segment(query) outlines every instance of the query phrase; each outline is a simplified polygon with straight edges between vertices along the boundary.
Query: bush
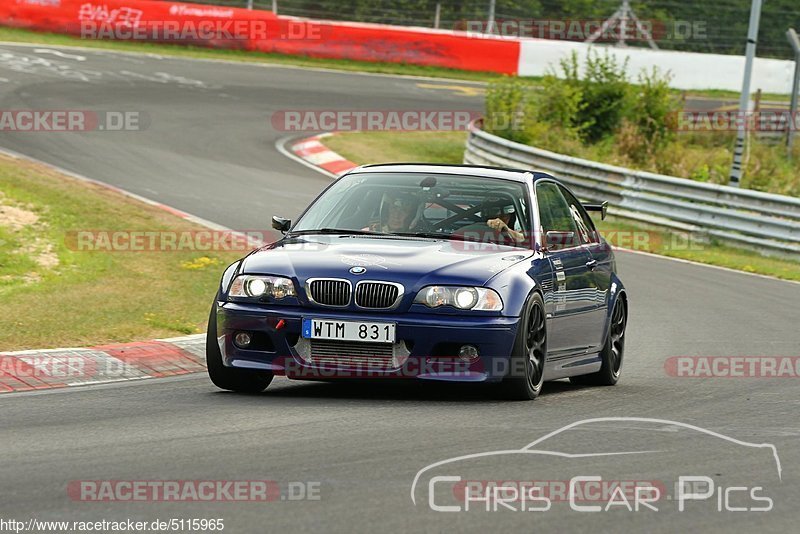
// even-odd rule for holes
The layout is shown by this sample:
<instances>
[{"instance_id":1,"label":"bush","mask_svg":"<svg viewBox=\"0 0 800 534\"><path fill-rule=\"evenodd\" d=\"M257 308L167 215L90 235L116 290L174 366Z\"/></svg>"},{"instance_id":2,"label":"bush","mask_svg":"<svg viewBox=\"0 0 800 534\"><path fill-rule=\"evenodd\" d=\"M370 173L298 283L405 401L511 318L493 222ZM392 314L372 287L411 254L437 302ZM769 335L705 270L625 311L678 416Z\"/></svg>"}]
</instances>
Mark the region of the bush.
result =
<instances>
[{"instance_id":1,"label":"bush","mask_svg":"<svg viewBox=\"0 0 800 534\"><path fill-rule=\"evenodd\" d=\"M582 138L588 142L595 142L614 133L619 127L630 106L630 85L626 80L627 60L620 66L615 58L606 51L601 55L592 48L587 53L582 74L577 53L573 52L570 57L560 61L562 83L579 90L581 101L572 124L580 129Z\"/></svg>"},{"instance_id":2,"label":"bush","mask_svg":"<svg viewBox=\"0 0 800 534\"><path fill-rule=\"evenodd\" d=\"M670 75L655 68L639 75L637 85L626 82L627 63L620 64L610 55L589 51L582 69L577 54L560 61L560 72L553 71L542 79L537 91L528 81L514 77L507 77L491 84L487 90L485 130L505 138L574 156L717 184L727 184L735 135L731 132L677 132L677 113L681 107L680 99L669 88ZM784 143L772 144L751 136L742 187L800 197L800 144L796 145L793 159L786 158Z\"/></svg>"},{"instance_id":3,"label":"bush","mask_svg":"<svg viewBox=\"0 0 800 534\"><path fill-rule=\"evenodd\" d=\"M490 133L521 143L528 143L531 138L525 132L527 123L534 119L534 112L532 108L530 85L515 77L505 77L489 84L486 96L486 112L484 120L484 129Z\"/></svg>"},{"instance_id":4,"label":"bush","mask_svg":"<svg viewBox=\"0 0 800 534\"><path fill-rule=\"evenodd\" d=\"M792 160L786 158L786 146L782 143L774 143L758 140L750 137L746 166L742 180L741 187L751 189L772 192L779 194L794 196L800 196L800 158L796 149Z\"/></svg>"},{"instance_id":5,"label":"bush","mask_svg":"<svg viewBox=\"0 0 800 534\"><path fill-rule=\"evenodd\" d=\"M589 124L580 121L586 105L581 87L577 84L568 83L552 75L547 75L542 81L542 90L536 103L536 120L560 127L566 133L571 137L578 139L582 137Z\"/></svg>"},{"instance_id":6,"label":"bush","mask_svg":"<svg viewBox=\"0 0 800 534\"><path fill-rule=\"evenodd\" d=\"M677 125L677 115L681 107L681 102L670 93L669 82L671 78L670 74L660 75L658 68L654 67L650 72L641 72L638 78L639 85L635 86L635 94L633 101L630 119L634 123L642 141L641 151L637 154L630 154L635 161L642 161L651 157L669 142L674 139Z\"/></svg>"},{"instance_id":7,"label":"bush","mask_svg":"<svg viewBox=\"0 0 800 534\"><path fill-rule=\"evenodd\" d=\"M634 99L632 117L641 133L653 141L654 146L660 146L673 137L677 124L677 114L680 110L681 104L670 92L669 83L672 77L669 73L661 76L657 67L653 67L652 71L640 73L638 78L637 93Z\"/></svg>"}]
</instances>

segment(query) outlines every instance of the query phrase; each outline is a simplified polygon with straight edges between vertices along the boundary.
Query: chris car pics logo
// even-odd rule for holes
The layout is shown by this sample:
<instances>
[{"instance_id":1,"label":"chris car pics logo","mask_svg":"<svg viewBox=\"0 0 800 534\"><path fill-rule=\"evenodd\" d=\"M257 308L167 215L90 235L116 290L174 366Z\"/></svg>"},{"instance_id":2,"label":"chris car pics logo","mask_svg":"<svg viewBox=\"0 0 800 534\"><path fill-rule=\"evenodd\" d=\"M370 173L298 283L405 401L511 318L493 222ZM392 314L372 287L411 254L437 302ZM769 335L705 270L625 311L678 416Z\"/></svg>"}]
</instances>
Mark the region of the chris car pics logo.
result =
<instances>
[{"instance_id":1,"label":"chris car pics logo","mask_svg":"<svg viewBox=\"0 0 800 534\"><path fill-rule=\"evenodd\" d=\"M606 417L577 421L551 432L521 448L486 451L449 458L432 463L419 470L412 483L410 496L413 503L441 513L545 512L580 513L709 513L741 512L762 513L773 511L782 480L782 469L776 447L769 443L752 443L697 426L671 420L631 417ZM715 450L711 459L699 453ZM596 434L596 439L586 439L588 431Z\"/></svg>"}]
</instances>

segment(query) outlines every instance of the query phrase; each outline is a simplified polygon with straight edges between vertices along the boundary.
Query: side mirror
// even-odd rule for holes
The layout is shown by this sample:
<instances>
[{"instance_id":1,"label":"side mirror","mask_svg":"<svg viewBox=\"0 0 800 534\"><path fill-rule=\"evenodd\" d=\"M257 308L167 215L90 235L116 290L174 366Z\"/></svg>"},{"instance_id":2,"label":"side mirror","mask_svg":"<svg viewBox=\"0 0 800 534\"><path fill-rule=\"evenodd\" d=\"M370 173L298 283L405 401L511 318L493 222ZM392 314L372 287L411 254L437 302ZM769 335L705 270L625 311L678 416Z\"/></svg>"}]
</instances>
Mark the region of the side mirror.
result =
<instances>
[{"instance_id":1,"label":"side mirror","mask_svg":"<svg viewBox=\"0 0 800 534\"><path fill-rule=\"evenodd\" d=\"M575 236L575 232L551 231L547 231L545 239L547 248L562 248L571 246L574 244Z\"/></svg>"},{"instance_id":2,"label":"side mirror","mask_svg":"<svg viewBox=\"0 0 800 534\"><path fill-rule=\"evenodd\" d=\"M291 221L292 220L277 216L272 216L272 228L280 231L283 233L287 232L291 226Z\"/></svg>"},{"instance_id":3,"label":"side mirror","mask_svg":"<svg viewBox=\"0 0 800 534\"><path fill-rule=\"evenodd\" d=\"M608 206L608 201L604 201L600 203L581 203L585 210L590 211L595 211L601 213L601 220L604 220L606 217Z\"/></svg>"}]
</instances>

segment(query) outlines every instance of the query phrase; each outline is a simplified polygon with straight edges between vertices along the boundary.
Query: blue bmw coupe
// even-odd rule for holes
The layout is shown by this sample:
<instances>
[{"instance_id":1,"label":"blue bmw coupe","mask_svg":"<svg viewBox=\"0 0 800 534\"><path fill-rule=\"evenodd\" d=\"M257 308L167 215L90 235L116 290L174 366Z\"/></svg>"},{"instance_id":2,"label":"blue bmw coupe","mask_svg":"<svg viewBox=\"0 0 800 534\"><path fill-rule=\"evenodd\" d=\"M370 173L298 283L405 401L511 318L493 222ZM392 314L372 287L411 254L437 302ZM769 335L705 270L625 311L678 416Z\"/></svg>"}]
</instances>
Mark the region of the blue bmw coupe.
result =
<instances>
[{"instance_id":1,"label":"blue bmw coupe","mask_svg":"<svg viewBox=\"0 0 800 534\"><path fill-rule=\"evenodd\" d=\"M628 307L627 293L617 275L613 251L596 230L588 211L605 216L606 204L583 204L556 178L541 172L472 166L416 164L385 164L358 167L334 181L295 221L273 216L272 224L284 237L249 254L225 269L210 315L206 345L208 371L213 384L223 389L244 392L262 392L276 374L298 379L325 380L342 378L439 380L496 384L505 398L533 399L540 393L544 381L569 377L574 382L603 385L617 384L622 367Z\"/></svg>"}]
</instances>

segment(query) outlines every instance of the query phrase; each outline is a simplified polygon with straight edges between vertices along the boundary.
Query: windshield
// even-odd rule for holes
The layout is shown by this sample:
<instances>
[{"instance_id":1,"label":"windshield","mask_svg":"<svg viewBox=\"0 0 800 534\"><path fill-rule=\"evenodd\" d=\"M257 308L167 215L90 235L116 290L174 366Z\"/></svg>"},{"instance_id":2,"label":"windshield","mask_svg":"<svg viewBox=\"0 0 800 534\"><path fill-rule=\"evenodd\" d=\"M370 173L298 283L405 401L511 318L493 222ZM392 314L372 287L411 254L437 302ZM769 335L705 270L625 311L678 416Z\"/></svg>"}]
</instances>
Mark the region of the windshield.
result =
<instances>
[{"instance_id":1,"label":"windshield","mask_svg":"<svg viewBox=\"0 0 800 534\"><path fill-rule=\"evenodd\" d=\"M309 207L292 229L292 234L305 233L340 233L375 234L466 240L529 247L530 224L528 195L523 183L500 179L458 175L410 173L358 173L345 176L335 183Z\"/></svg>"}]
</instances>

